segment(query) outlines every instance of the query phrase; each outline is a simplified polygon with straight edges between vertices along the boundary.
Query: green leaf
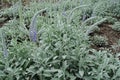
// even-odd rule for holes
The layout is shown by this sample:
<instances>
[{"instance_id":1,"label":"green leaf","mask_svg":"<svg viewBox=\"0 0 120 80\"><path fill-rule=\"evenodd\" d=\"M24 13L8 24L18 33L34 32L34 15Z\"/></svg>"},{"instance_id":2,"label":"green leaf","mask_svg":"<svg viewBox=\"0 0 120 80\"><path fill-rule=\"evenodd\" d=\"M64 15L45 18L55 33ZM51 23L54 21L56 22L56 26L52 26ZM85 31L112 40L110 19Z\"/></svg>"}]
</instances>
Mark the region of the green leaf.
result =
<instances>
[{"instance_id":1,"label":"green leaf","mask_svg":"<svg viewBox=\"0 0 120 80\"><path fill-rule=\"evenodd\" d=\"M84 73L84 71L79 71L80 76L83 77Z\"/></svg>"},{"instance_id":2,"label":"green leaf","mask_svg":"<svg viewBox=\"0 0 120 80\"><path fill-rule=\"evenodd\" d=\"M52 69L50 70L44 70L45 73L51 73L58 72L60 70L58 69Z\"/></svg>"},{"instance_id":3,"label":"green leaf","mask_svg":"<svg viewBox=\"0 0 120 80\"><path fill-rule=\"evenodd\" d=\"M116 75L120 77L120 68L119 68L116 73Z\"/></svg>"},{"instance_id":4,"label":"green leaf","mask_svg":"<svg viewBox=\"0 0 120 80\"><path fill-rule=\"evenodd\" d=\"M0 71L0 76L3 77L1 76L6 76L6 74L2 71Z\"/></svg>"},{"instance_id":5,"label":"green leaf","mask_svg":"<svg viewBox=\"0 0 120 80\"><path fill-rule=\"evenodd\" d=\"M49 73L44 73L42 74L46 77L50 77L53 76Z\"/></svg>"}]
</instances>

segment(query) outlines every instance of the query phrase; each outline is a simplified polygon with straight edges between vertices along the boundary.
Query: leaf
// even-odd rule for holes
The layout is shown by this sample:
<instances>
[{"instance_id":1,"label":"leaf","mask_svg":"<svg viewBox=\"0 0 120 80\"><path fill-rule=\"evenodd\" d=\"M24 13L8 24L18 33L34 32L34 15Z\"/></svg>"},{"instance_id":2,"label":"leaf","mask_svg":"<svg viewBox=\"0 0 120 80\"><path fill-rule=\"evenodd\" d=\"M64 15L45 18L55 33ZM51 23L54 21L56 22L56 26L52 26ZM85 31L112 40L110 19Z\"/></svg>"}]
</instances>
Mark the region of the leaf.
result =
<instances>
[{"instance_id":1,"label":"leaf","mask_svg":"<svg viewBox=\"0 0 120 80\"><path fill-rule=\"evenodd\" d=\"M36 72L39 74L43 72L44 68L43 67L39 68L40 69Z\"/></svg>"},{"instance_id":2,"label":"leaf","mask_svg":"<svg viewBox=\"0 0 120 80\"><path fill-rule=\"evenodd\" d=\"M65 59L66 59L67 55L63 55L62 58Z\"/></svg>"},{"instance_id":3,"label":"leaf","mask_svg":"<svg viewBox=\"0 0 120 80\"><path fill-rule=\"evenodd\" d=\"M70 76L70 80L75 80L77 78L74 76Z\"/></svg>"},{"instance_id":4,"label":"leaf","mask_svg":"<svg viewBox=\"0 0 120 80\"><path fill-rule=\"evenodd\" d=\"M52 69L50 70L45 70L44 72L48 73L52 73L60 71L57 69Z\"/></svg>"},{"instance_id":5,"label":"leaf","mask_svg":"<svg viewBox=\"0 0 120 80\"><path fill-rule=\"evenodd\" d=\"M8 71L6 72L12 73L13 71L13 69L9 67L10 68L5 69Z\"/></svg>"},{"instance_id":6,"label":"leaf","mask_svg":"<svg viewBox=\"0 0 120 80\"><path fill-rule=\"evenodd\" d=\"M120 77L120 68L119 68L116 73L116 75Z\"/></svg>"},{"instance_id":7,"label":"leaf","mask_svg":"<svg viewBox=\"0 0 120 80\"><path fill-rule=\"evenodd\" d=\"M83 77L84 73L84 71L79 71L80 76Z\"/></svg>"},{"instance_id":8,"label":"leaf","mask_svg":"<svg viewBox=\"0 0 120 80\"><path fill-rule=\"evenodd\" d=\"M44 73L43 75L46 77L50 77L53 76L49 73Z\"/></svg>"},{"instance_id":9,"label":"leaf","mask_svg":"<svg viewBox=\"0 0 120 80\"><path fill-rule=\"evenodd\" d=\"M65 61L64 60L63 65L65 71L69 65L68 66L67 61Z\"/></svg>"},{"instance_id":10,"label":"leaf","mask_svg":"<svg viewBox=\"0 0 120 80\"><path fill-rule=\"evenodd\" d=\"M60 78L64 75L62 70L59 70L57 74L54 75L59 78Z\"/></svg>"},{"instance_id":11,"label":"leaf","mask_svg":"<svg viewBox=\"0 0 120 80\"><path fill-rule=\"evenodd\" d=\"M96 26L106 21L107 19L108 18L104 18L99 21L95 23L90 27L92 27Z\"/></svg>"},{"instance_id":12,"label":"leaf","mask_svg":"<svg viewBox=\"0 0 120 80\"><path fill-rule=\"evenodd\" d=\"M35 66L32 66L26 70L29 72L35 74L36 73Z\"/></svg>"},{"instance_id":13,"label":"leaf","mask_svg":"<svg viewBox=\"0 0 120 80\"><path fill-rule=\"evenodd\" d=\"M0 76L6 76L6 74L2 71L0 71Z\"/></svg>"}]
</instances>

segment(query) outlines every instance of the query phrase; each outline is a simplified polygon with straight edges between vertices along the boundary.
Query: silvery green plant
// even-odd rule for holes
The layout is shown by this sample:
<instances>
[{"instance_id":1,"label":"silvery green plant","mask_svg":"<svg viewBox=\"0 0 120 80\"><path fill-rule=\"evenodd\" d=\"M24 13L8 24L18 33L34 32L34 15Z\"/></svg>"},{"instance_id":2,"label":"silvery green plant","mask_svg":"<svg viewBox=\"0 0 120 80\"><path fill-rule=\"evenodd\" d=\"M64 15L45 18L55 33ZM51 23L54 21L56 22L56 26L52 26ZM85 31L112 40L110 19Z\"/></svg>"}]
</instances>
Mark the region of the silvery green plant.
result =
<instances>
[{"instance_id":1,"label":"silvery green plant","mask_svg":"<svg viewBox=\"0 0 120 80\"><path fill-rule=\"evenodd\" d=\"M92 21L98 17L96 16L92 16L94 17L91 17L87 19L82 22L81 26L86 26L87 24L88 23Z\"/></svg>"},{"instance_id":2,"label":"silvery green plant","mask_svg":"<svg viewBox=\"0 0 120 80\"><path fill-rule=\"evenodd\" d=\"M112 24L113 24L118 21L117 20L117 19L110 16L106 16L107 20L105 22Z\"/></svg>"},{"instance_id":3,"label":"silvery green plant","mask_svg":"<svg viewBox=\"0 0 120 80\"><path fill-rule=\"evenodd\" d=\"M99 0L98 1L94 6L93 9L93 13L99 16L109 16L116 17L120 17L120 4L119 6L120 2L119 0L113 0L115 1L111 0L101 0L103 1Z\"/></svg>"},{"instance_id":4,"label":"silvery green plant","mask_svg":"<svg viewBox=\"0 0 120 80\"><path fill-rule=\"evenodd\" d=\"M100 20L96 22L92 25L90 26L96 26L101 24L107 20L107 18L104 18L100 19Z\"/></svg>"},{"instance_id":5,"label":"silvery green plant","mask_svg":"<svg viewBox=\"0 0 120 80\"><path fill-rule=\"evenodd\" d=\"M102 18L102 19L96 22L92 25L90 26L86 32L86 35L90 35L88 34L92 33L97 30L98 32L99 30L98 24L99 25L106 21L108 19L106 18ZM97 17L92 17L90 18L89 18L85 21L83 22L82 26L84 26L86 22L87 22L92 19L95 19Z\"/></svg>"},{"instance_id":6,"label":"silvery green plant","mask_svg":"<svg viewBox=\"0 0 120 80\"><path fill-rule=\"evenodd\" d=\"M95 27L88 26L91 27L86 33L88 35L92 34L93 33L99 32L100 30L101 29L97 26L93 26Z\"/></svg>"},{"instance_id":7,"label":"silvery green plant","mask_svg":"<svg viewBox=\"0 0 120 80\"><path fill-rule=\"evenodd\" d=\"M86 25L96 26L100 24L101 24L107 20L107 18L104 18L100 16L90 16L92 17L88 18L82 22L81 26L88 26Z\"/></svg>"},{"instance_id":8,"label":"silvery green plant","mask_svg":"<svg viewBox=\"0 0 120 80\"><path fill-rule=\"evenodd\" d=\"M68 14L67 23L70 23L72 19L72 15L74 12L76 10L80 8L82 8L90 5L81 5L79 6L78 6L72 9L70 13Z\"/></svg>"},{"instance_id":9,"label":"silvery green plant","mask_svg":"<svg viewBox=\"0 0 120 80\"><path fill-rule=\"evenodd\" d=\"M112 29L116 31L120 31L120 22L115 22L112 26L111 24Z\"/></svg>"},{"instance_id":10,"label":"silvery green plant","mask_svg":"<svg viewBox=\"0 0 120 80\"><path fill-rule=\"evenodd\" d=\"M4 22L6 19L7 18L0 18L0 23Z\"/></svg>"},{"instance_id":11,"label":"silvery green plant","mask_svg":"<svg viewBox=\"0 0 120 80\"><path fill-rule=\"evenodd\" d=\"M38 41L37 40L37 22L36 24L37 16L42 12L47 10L45 9L43 9L41 10L37 12L36 12L32 18L30 25L30 30L29 28L30 33L29 31L30 40L34 42Z\"/></svg>"},{"instance_id":12,"label":"silvery green plant","mask_svg":"<svg viewBox=\"0 0 120 80\"><path fill-rule=\"evenodd\" d=\"M103 36L96 35L92 37L91 42L95 45L101 47L109 45L108 44L108 39L107 38Z\"/></svg>"},{"instance_id":13,"label":"silvery green plant","mask_svg":"<svg viewBox=\"0 0 120 80\"><path fill-rule=\"evenodd\" d=\"M95 31L99 31L100 30L98 26L99 25L106 21L107 19L108 18L104 18L100 20L95 23L89 27L87 31L86 30L86 35L90 35L89 34L94 32ZM87 21L88 21L92 19L93 18L94 19L96 17L92 17L88 19L84 22L83 26Z\"/></svg>"},{"instance_id":14,"label":"silvery green plant","mask_svg":"<svg viewBox=\"0 0 120 80\"><path fill-rule=\"evenodd\" d=\"M21 38L21 43L18 42L18 37L20 37L25 38L22 36L18 36L23 32L19 31L16 27L9 26L5 27L3 27L6 31L5 30L7 37L8 35L12 36L12 41L11 39L10 43L11 46L8 46L10 54L8 62L9 64L7 67L5 66L6 62L0 58L0 80L119 80L120 76L120 68L119 59L110 53L106 51L98 51L90 48L90 45L88 41L84 35L86 30L88 30L88 28L82 28L87 26L86 25L87 21L84 25L85 26L75 25L71 23L67 24L63 21L63 20L59 14L62 10L61 9L63 8L57 10L53 9L53 5L51 8L52 8L49 14L55 13L53 20L54 24L48 23L41 20L38 20L40 28L40 43L41 45L39 47L27 40L22 40ZM28 13L31 15L25 15L30 18L31 18L33 14L33 12L38 11L42 8L46 7L51 6L51 4L47 3L47 5L45 5L41 3L35 3L35 4L31 2L31 5L34 4L34 6L30 7L28 12L23 11L23 15ZM82 4L76 3L77 0L69 0L65 0L69 2L68 7L71 11L71 8L81 5ZM89 3L92 1L99 1L97 0L79 0L77 1L85 1L85 3ZM96 27L99 22L99 20L96 21L92 23L94 24L95 23L94 27ZM50 22L50 18L45 17L46 21ZM80 22L76 20L77 25ZM10 35L7 31L8 31L12 32ZM74 15L73 17L72 15L72 19L75 19ZM90 20L87 22L94 20L94 18ZM39 29L38 25L37 28L35 29ZM74 6L70 4L75 4ZM33 39L34 37L34 32L33 34ZM75 15L76 17L77 11ZM40 24L42 24L42 28L41 26ZM14 24L17 22L13 23ZM89 53L91 52L92 54Z\"/></svg>"},{"instance_id":15,"label":"silvery green plant","mask_svg":"<svg viewBox=\"0 0 120 80\"><path fill-rule=\"evenodd\" d=\"M19 8L20 7L18 2L17 1L14 5L9 8L7 8L0 12L2 16L9 17L9 18L16 17L18 16L18 12Z\"/></svg>"}]
</instances>

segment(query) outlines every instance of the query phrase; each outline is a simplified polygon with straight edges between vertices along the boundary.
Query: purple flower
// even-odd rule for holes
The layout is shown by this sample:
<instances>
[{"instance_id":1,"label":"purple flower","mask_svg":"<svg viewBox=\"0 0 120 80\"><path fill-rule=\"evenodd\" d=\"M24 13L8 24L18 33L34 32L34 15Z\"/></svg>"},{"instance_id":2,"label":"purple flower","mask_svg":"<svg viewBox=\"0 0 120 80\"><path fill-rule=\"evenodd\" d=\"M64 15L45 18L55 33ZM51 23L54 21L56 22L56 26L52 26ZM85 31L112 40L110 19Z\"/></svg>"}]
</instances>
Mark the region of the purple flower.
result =
<instances>
[{"instance_id":1,"label":"purple flower","mask_svg":"<svg viewBox=\"0 0 120 80\"><path fill-rule=\"evenodd\" d=\"M85 21L87 16L84 14L82 18L82 21Z\"/></svg>"},{"instance_id":2,"label":"purple flower","mask_svg":"<svg viewBox=\"0 0 120 80\"><path fill-rule=\"evenodd\" d=\"M62 12L63 17L64 16L66 16L68 15L64 12Z\"/></svg>"},{"instance_id":3,"label":"purple flower","mask_svg":"<svg viewBox=\"0 0 120 80\"><path fill-rule=\"evenodd\" d=\"M34 42L38 41L37 40L37 28L36 24L37 26L36 19L37 16L34 16L31 22L30 27L30 40Z\"/></svg>"},{"instance_id":4,"label":"purple flower","mask_svg":"<svg viewBox=\"0 0 120 80\"><path fill-rule=\"evenodd\" d=\"M5 38L3 32L1 33L2 43L3 51L3 55L6 59L8 57L8 53L5 41Z\"/></svg>"},{"instance_id":5,"label":"purple flower","mask_svg":"<svg viewBox=\"0 0 120 80\"><path fill-rule=\"evenodd\" d=\"M3 49L3 54L6 59L8 56L8 52L6 47L4 48ZM6 46L5 43L4 45Z\"/></svg>"},{"instance_id":6,"label":"purple flower","mask_svg":"<svg viewBox=\"0 0 120 80\"><path fill-rule=\"evenodd\" d=\"M37 12L36 12L32 18L30 26L30 27L29 31L30 29L29 36L31 41L36 42L37 42L37 25L36 20L38 15L42 12L46 11L46 8L41 10Z\"/></svg>"},{"instance_id":7,"label":"purple flower","mask_svg":"<svg viewBox=\"0 0 120 80\"><path fill-rule=\"evenodd\" d=\"M30 29L30 37L31 41L36 42L37 40L37 31L35 27L34 27Z\"/></svg>"}]
</instances>

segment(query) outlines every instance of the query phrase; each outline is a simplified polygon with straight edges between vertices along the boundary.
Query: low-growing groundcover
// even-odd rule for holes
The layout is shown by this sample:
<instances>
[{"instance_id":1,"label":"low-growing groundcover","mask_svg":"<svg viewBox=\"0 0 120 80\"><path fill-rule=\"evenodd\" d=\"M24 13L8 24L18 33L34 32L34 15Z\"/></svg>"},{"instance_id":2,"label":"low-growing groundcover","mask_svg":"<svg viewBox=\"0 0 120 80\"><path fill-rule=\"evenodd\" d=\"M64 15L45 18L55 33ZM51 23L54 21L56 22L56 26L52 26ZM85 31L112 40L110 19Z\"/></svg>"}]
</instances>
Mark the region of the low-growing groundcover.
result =
<instances>
[{"instance_id":1,"label":"low-growing groundcover","mask_svg":"<svg viewBox=\"0 0 120 80\"><path fill-rule=\"evenodd\" d=\"M23 5L21 0L17 1L10 1L12 6L7 8L2 7L0 11L0 69L0 80L120 80L120 52L119 54L120 49L120 45L119 41L120 37L119 27L120 17L120 1L118 0L64 0L66 1L60 0L56 0L55 2L51 0L45 1L38 1L40 2L31 1L28 3ZM36 14L39 12L41 14Z\"/></svg>"}]
</instances>

